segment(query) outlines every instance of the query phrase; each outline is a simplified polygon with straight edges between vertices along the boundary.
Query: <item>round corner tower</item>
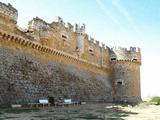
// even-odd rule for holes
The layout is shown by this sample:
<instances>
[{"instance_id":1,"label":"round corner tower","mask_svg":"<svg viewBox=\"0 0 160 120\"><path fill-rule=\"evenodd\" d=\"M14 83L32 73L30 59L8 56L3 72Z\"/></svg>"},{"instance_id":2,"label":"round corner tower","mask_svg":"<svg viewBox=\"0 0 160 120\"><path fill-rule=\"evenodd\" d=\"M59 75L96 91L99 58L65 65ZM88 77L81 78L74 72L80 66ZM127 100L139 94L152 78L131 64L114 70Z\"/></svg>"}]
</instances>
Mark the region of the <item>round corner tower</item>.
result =
<instances>
[{"instance_id":1,"label":"round corner tower","mask_svg":"<svg viewBox=\"0 0 160 120\"><path fill-rule=\"evenodd\" d=\"M125 101L131 103L137 103L141 102L141 98L140 81L140 71L141 59L141 55L140 48L132 47L131 46L129 51L125 48L112 48L110 51L110 56L112 67L112 75L113 85L114 97L115 101Z\"/></svg>"}]
</instances>

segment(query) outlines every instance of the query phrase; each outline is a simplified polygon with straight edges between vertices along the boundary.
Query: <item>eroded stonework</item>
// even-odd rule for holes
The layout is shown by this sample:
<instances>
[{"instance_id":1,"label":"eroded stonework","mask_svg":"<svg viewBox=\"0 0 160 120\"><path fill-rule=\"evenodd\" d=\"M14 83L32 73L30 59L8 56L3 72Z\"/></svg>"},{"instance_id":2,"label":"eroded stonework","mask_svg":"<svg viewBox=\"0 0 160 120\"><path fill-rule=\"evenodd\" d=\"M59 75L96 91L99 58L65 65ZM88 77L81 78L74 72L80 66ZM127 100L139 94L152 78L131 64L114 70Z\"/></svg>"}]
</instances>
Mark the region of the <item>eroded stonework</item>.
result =
<instances>
[{"instance_id":1,"label":"eroded stonework","mask_svg":"<svg viewBox=\"0 0 160 120\"><path fill-rule=\"evenodd\" d=\"M125 48L108 48L105 44L101 44L93 38L88 36L85 32L86 27L84 23L82 26L75 24L75 31L73 25L69 23L65 24L62 18L58 17L58 20L51 23L48 23L38 17L34 18L29 22L27 30L19 29L16 24L17 23L18 11L9 4L0 3L0 104L15 103L21 103L34 102L41 98L46 98L49 96L61 96L65 98L71 98L78 101L104 101L108 102L115 101L126 101L134 103L137 103L141 101L140 84L140 76L141 54L139 48L131 47L129 50Z\"/></svg>"}]
</instances>

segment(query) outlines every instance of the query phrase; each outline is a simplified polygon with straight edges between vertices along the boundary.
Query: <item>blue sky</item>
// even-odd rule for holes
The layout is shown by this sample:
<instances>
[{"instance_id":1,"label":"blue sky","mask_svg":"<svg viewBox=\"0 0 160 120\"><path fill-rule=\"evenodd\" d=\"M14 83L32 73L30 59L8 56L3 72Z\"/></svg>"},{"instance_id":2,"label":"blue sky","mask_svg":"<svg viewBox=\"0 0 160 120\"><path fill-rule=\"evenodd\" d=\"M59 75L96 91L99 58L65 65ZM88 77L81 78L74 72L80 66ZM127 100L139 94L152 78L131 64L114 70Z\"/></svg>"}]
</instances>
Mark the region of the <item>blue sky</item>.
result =
<instances>
[{"instance_id":1,"label":"blue sky","mask_svg":"<svg viewBox=\"0 0 160 120\"><path fill-rule=\"evenodd\" d=\"M69 22L73 24L78 23L86 23L86 32L93 37L109 46L120 46L124 47L137 46L141 48L142 52L141 80L142 96L160 95L160 81L159 74L160 62L159 64L160 58L160 6L160 0L1 0L1 2L10 3L15 7L16 7L19 13L18 22L19 27L27 27L28 21L37 16L43 19L48 22L51 22L55 20L57 16L61 16L65 22Z\"/></svg>"}]
</instances>

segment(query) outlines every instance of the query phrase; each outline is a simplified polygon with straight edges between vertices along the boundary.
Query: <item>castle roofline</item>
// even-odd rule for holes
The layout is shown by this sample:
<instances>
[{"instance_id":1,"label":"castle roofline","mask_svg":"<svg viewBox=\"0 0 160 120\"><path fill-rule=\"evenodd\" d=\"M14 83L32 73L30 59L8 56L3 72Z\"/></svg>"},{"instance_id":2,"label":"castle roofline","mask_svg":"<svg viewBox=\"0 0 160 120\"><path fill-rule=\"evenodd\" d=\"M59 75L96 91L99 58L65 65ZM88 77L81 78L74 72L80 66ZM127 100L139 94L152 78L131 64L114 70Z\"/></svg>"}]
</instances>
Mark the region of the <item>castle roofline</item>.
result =
<instances>
[{"instance_id":1,"label":"castle roofline","mask_svg":"<svg viewBox=\"0 0 160 120\"><path fill-rule=\"evenodd\" d=\"M109 48L113 51L117 51L126 52L141 52L141 49L138 47L134 47L130 46L130 48L122 47L113 47Z\"/></svg>"},{"instance_id":2,"label":"castle roofline","mask_svg":"<svg viewBox=\"0 0 160 120\"><path fill-rule=\"evenodd\" d=\"M14 8L9 2L8 5L4 3L0 2L0 7L5 7L12 11L17 12L18 12L16 8Z\"/></svg>"},{"instance_id":3,"label":"castle roofline","mask_svg":"<svg viewBox=\"0 0 160 120\"><path fill-rule=\"evenodd\" d=\"M12 6L12 5L8 3L8 5L4 3L0 2L0 15L3 16L7 17L9 19L14 21L14 23L17 23L18 13L18 11L13 7Z\"/></svg>"}]
</instances>

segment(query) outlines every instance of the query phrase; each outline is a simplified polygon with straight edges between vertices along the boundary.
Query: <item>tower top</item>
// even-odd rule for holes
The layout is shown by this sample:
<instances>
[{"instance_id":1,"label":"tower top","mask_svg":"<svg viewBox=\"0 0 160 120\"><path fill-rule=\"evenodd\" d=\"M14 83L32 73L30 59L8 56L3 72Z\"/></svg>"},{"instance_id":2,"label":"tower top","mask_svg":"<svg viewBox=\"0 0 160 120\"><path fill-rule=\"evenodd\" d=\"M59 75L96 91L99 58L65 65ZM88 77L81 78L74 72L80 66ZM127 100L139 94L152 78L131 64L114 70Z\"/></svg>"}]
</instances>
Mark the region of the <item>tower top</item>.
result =
<instances>
[{"instance_id":1,"label":"tower top","mask_svg":"<svg viewBox=\"0 0 160 120\"><path fill-rule=\"evenodd\" d=\"M111 61L116 61L114 60L121 61L135 61L141 63L141 52L140 48L136 47L130 47L129 49L121 47L114 47L110 49L110 55Z\"/></svg>"},{"instance_id":2,"label":"tower top","mask_svg":"<svg viewBox=\"0 0 160 120\"><path fill-rule=\"evenodd\" d=\"M7 17L14 21L16 23L17 23L18 13L18 11L13 7L12 6L12 5L8 3L8 5L4 3L0 2L0 15L3 16Z\"/></svg>"},{"instance_id":3,"label":"tower top","mask_svg":"<svg viewBox=\"0 0 160 120\"><path fill-rule=\"evenodd\" d=\"M82 26L81 26L77 24L75 26L75 32L80 33L85 33L85 32L86 27L84 23Z\"/></svg>"}]
</instances>

